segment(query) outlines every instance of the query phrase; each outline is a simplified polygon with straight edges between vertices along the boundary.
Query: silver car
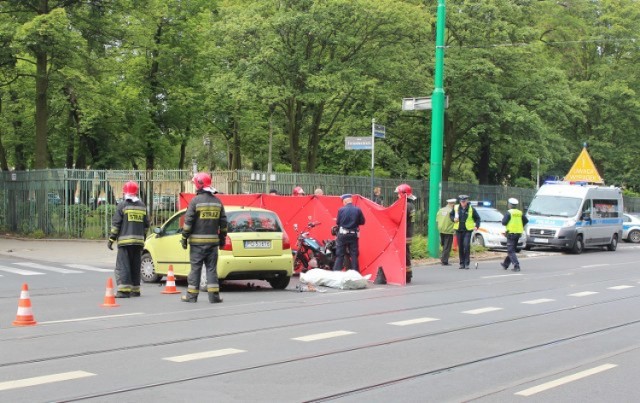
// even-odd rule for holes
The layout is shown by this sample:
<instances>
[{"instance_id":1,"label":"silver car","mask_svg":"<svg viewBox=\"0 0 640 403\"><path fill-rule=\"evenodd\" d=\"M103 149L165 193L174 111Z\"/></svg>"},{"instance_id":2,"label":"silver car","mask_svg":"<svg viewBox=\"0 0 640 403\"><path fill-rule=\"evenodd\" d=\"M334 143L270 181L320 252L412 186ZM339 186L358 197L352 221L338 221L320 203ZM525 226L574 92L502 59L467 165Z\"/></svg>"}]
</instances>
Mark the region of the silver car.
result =
<instances>
[{"instance_id":1,"label":"silver car","mask_svg":"<svg viewBox=\"0 0 640 403\"><path fill-rule=\"evenodd\" d=\"M486 207L474 206L481 219L481 224L478 230L473 232L472 239L472 243L481 246L491 249L506 249L507 240L505 233L505 226L501 224L504 216L501 212L494 208ZM523 234L518 241L517 249L515 250L519 252L526 244L526 236L523 232Z\"/></svg>"},{"instance_id":2,"label":"silver car","mask_svg":"<svg viewBox=\"0 0 640 403\"><path fill-rule=\"evenodd\" d=\"M640 217L636 214L626 214L626 212L623 216L623 229L622 240L629 242L636 243L640 243Z\"/></svg>"}]
</instances>

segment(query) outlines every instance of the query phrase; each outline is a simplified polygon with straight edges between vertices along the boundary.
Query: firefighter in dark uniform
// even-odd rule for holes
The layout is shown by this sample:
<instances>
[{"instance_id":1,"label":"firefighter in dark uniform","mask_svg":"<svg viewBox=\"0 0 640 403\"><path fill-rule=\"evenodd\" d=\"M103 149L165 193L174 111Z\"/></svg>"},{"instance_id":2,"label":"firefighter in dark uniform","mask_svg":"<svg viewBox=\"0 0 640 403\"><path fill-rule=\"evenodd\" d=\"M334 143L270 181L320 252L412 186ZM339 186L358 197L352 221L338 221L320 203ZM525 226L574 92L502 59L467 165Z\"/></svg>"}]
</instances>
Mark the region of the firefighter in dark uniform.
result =
<instances>
[{"instance_id":1,"label":"firefighter in dark uniform","mask_svg":"<svg viewBox=\"0 0 640 403\"><path fill-rule=\"evenodd\" d=\"M406 184L399 184L396 188L394 192L398 194L398 198L405 197L407 198L406 221L406 282L410 283L412 279L412 259L411 250L412 238L414 231L414 226L416 210L415 203L416 198L412 193L412 189L410 185Z\"/></svg>"},{"instance_id":2,"label":"firefighter in dark uniform","mask_svg":"<svg viewBox=\"0 0 640 403\"><path fill-rule=\"evenodd\" d=\"M210 304L222 302L219 292L219 283L217 273L218 249L225 246L227 235L227 219L223 204L215 195L217 191L211 187L211 177L206 173L201 172L195 175L193 179L197 194L190 202L187 209L182 234L181 244L184 249L190 244L190 258L191 268L188 278L188 289L186 294L182 296L182 301L193 303L197 302L203 263L206 265L207 289Z\"/></svg>"},{"instance_id":3,"label":"firefighter in dark uniform","mask_svg":"<svg viewBox=\"0 0 640 403\"><path fill-rule=\"evenodd\" d=\"M358 241L359 235L359 226L365 225L365 218L360 208L352 204L352 194L343 194L341 197L344 206L340 208L337 215L336 224L338 227L338 233L336 243L336 258L333 268L334 271L341 271L343 266L346 251L348 248L351 262L351 270L359 271L359 261L358 263L359 247Z\"/></svg>"},{"instance_id":4,"label":"firefighter in dark uniform","mask_svg":"<svg viewBox=\"0 0 640 403\"><path fill-rule=\"evenodd\" d=\"M455 230L458 243L460 264L459 269L470 269L470 257L471 239L474 229L476 229L480 226L481 220L477 211L470 205L468 200L469 196L465 195L459 195L459 204L456 204L450 214L450 218L454 223L454 230Z\"/></svg>"},{"instance_id":5,"label":"firefighter in dark uniform","mask_svg":"<svg viewBox=\"0 0 640 403\"><path fill-rule=\"evenodd\" d=\"M517 209L518 200L514 198L509 198L508 201L509 209L503 218L502 223L506 227L507 247L507 255L504 261L501 265L503 269L507 270L512 262L514 265L513 271L520 271L520 265L517 257L516 250L519 239L524 231L524 226L528 224L528 220L521 210Z\"/></svg>"},{"instance_id":6,"label":"firefighter in dark uniform","mask_svg":"<svg viewBox=\"0 0 640 403\"><path fill-rule=\"evenodd\" d=\"M117 287L116 298L140 297L140 278L141 256L144 244L146 231L149 227L149 223L145 204L138 197L138 186L136 182L130 181L123 185L123 201L118 204L112 219L108 243L108 248L113 250L113 243L117 242L118 248L115 275Z\"/></svg>"}]
</instances>

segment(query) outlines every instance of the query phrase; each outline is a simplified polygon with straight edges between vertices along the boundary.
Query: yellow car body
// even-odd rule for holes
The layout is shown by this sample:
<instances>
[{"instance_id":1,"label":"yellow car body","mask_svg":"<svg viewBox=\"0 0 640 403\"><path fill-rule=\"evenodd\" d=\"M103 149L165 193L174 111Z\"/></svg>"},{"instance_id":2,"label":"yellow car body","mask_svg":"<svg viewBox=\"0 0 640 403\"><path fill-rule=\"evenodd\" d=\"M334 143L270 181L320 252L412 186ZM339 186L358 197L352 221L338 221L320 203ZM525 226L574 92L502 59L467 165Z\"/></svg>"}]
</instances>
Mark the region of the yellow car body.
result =
<instances>
[{"instance_id":1,"label":"yellow car body","mask_svg":"<svg viewBox=\"0 0 640 403\"><path fill-rule=\"evenodd\" d=\"M219 250L217 269L219 281L230 280L255 279L268 281L273 288L284 289L289 283L293 270L292 255L290 241L276 212L255 207L225 206L228 223L227 245ZM190 271L189 249L184 250L180 243L186 208L171 216L162 226L156 228L146 239L142 258L141 271L142 280L146 282L158 282L167 272L172 265L175 277L186 277ZM206 284L206 271L203 267L201 287Z\"/></svg>"}]
</instances>

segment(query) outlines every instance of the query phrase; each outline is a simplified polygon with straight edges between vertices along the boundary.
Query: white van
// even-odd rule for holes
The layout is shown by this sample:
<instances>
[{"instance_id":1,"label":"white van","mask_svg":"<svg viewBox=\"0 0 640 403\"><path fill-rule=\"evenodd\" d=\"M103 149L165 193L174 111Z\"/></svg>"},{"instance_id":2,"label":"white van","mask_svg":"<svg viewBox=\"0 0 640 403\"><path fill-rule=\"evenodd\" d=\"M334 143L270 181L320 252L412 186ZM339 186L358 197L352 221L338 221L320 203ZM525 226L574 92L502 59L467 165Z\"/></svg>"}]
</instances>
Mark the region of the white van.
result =
<instances>
[{"instance_id":1,"label":"white van","mask_svg":"<svg viewBox=\"0 0 640 403\"><path fill-rule=\"evenodd\" d=\"M614 187L604 187L580 183L558 182L550 182L541 186L529 207L526 214L529 221L526 230L527 240L525 249L539 246L550 247L567 250L577 254L583 253L584 248L606 246L609 251L615 251L618 243L622 238L623 213L623 201L621 189Z\"/></svg>"}]
</instances>

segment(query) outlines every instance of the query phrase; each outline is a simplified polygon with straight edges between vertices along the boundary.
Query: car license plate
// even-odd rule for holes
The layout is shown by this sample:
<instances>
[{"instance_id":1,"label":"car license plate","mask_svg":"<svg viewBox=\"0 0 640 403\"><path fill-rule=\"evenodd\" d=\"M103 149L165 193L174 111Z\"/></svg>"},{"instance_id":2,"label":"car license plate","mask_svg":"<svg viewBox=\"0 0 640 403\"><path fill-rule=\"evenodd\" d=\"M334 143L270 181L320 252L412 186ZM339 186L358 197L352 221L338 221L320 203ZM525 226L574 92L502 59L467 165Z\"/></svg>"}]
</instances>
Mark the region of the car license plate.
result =
<instances>
[{"instance_id":1,"label":"car license plate","mask_svg":"<svg viewBox=\"0 0 640 403\"><path fill-rule=\"evenodd\" d=\"M260 249L271 248L271 241L266 241L246 240L248 241L244 241L244 247L247 249Z\"/></svg>"},{"instance_id":2,"label":"car license plate","mask_svg":"<svg viewBox=\"0 0 640 403\"><path fill-rule=\"evenodd\" d=\"M549 243L549 240L545 238L535 238L533 239L534 243Z\"/></svg>"}]
</instances>

